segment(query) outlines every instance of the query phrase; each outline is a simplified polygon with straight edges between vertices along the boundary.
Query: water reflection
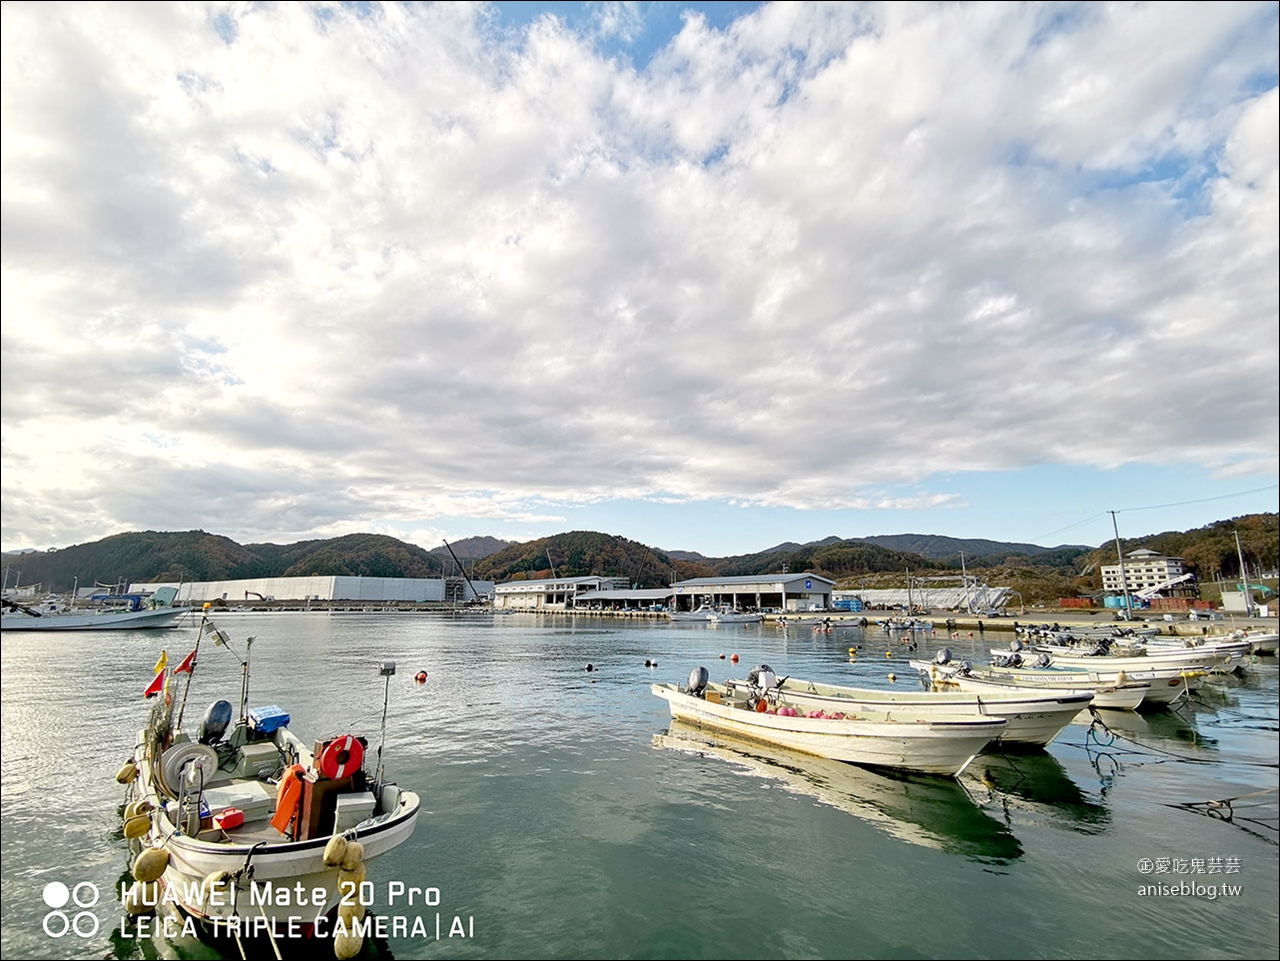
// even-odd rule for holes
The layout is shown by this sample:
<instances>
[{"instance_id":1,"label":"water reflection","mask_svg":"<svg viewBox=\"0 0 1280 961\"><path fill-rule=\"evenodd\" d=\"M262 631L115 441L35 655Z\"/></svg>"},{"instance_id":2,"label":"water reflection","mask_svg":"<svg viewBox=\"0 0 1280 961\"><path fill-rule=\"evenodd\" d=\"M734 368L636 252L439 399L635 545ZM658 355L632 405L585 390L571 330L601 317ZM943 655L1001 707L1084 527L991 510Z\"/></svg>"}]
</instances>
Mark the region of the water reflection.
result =
<instances>
[{"instance_id":1,"label":"water reflection","mask_svg":"<svg viewBox=\"0 0 1280 961\"><path fill-rule=\"evenodd\" d=\"M893 775L699 729L673 719L666 733L654 736L654 746L677 751L695 752L742 766L755 775L783 782L790 789L813 797L874 826L896 838L915 845L961 854L973 859L1004 863L1019 859L1023 853L1021 845L1007 827L985 813L953 779L909 775Z\"/></svg>"},{"instance_id":2,"label":"water reflection","mask_svg":"<svg viewBox=\"0 0 1280 961\"><path fill-rule=\"evenodd\" d=\"M1107 807L1091 799L1072 779L1058 760L1051 755L1043 752L1036 754L1020 753L1015 756L995 754L981 755L972 762L962 777L962 783L974 790L978 798L988 798L1001 804L1008 817L1015 811L1048 823L1089 834L1101 833L1110 824L1110 813Z\"/></svg>"}]
</instances>

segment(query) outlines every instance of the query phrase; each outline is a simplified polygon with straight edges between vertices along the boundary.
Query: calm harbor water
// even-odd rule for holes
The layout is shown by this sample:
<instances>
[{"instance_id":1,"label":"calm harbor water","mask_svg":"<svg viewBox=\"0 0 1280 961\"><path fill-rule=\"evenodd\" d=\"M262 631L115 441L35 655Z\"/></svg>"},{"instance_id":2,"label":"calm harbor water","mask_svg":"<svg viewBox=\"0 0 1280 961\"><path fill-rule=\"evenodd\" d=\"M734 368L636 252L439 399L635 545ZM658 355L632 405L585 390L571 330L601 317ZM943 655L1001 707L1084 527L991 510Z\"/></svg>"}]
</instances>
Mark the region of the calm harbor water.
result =
<instances>
[{"instance_id":1,"label":"calm harbor water","mask_svg":"<svg viewBox=\"0 0 1280 961\"><path fill-rule=\"evenodd\" d=\"M719 681L764 660L781 674L872 686L917 686L904 649L873 630L819 634L802 627L711 627L548 617L342 616L228 615L217 620L242 652L245 635L256 635L250 704L284 706L304 740L351 731L377 738L384 689L377 662L395 658L385 764L398 783L423 795L423 812L413 839L370 866L379 915L422 921L427 934L393 934L366 949L398 958L530 956L535 957L1273 957L1280 953L1277 842L1277 659L1251 662L1242 676L1216 681L1179 713L1106 716L1111 731L1075 723L1043 754L981 758L962 779L896 778L674 727L649 683L681 680L700 663ZM3 635L0 953L7 958L235 957L234 946L140 932L123 919L118 892L130 864L118 814L124 791L113 780L146 713L142 693L161 648L179 658L194 644L195 631ZM50 881L94 884L103 894L77 932L51 938L43 890ZM197 715L216 697L237 697L240 666L223 651L204 646L187 713ZM438 906L389 904L389 882L439 890ZM1010 636L991 634L948 647L969 657ZM1238 796L1232 819L1193 805ZM467 936L447 936L456 916Z\"/></svg>"}]
</instances>

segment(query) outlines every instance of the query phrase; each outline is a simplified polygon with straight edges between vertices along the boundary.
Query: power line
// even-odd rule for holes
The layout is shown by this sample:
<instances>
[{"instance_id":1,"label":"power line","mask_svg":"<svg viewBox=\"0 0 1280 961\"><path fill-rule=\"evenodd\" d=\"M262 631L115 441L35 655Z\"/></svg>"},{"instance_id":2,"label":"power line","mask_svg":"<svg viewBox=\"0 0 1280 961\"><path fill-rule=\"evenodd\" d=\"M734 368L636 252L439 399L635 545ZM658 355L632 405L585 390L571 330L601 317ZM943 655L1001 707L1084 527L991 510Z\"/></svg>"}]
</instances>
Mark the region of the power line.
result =
<instances>
[{"instance_id":1,"label":"power line","mask_svg":"<svg viewBox=\"0 0 1280 961\"><path fill-rule=\"evenodd\" d=\"M1223 495L1171 503L1119 509L1114 513L1125 513L1168 508L1203 503L1242 496L1255 493L1276 489L1280 484L1273 484L1262 487ZM1081 527L1094 522L1107 516L1108 511L1104 511L1062 528L1032 537L1030 542L1037 543L1043 539Z\"/></svg>"},{"instance_id":2,"label":"power line","mask_svg":"<svg viewBox=\"0 0 1280 961\"><path fill-rule=\"evenodd\" d=\"M1123 508L1116 513L1158 509L1195 504L1231 498L1274 489L1280 486L1280 484L1272 484L1263 487L1235 493L1166 504L1141 507Z\"/></svg>"}]
</instances>

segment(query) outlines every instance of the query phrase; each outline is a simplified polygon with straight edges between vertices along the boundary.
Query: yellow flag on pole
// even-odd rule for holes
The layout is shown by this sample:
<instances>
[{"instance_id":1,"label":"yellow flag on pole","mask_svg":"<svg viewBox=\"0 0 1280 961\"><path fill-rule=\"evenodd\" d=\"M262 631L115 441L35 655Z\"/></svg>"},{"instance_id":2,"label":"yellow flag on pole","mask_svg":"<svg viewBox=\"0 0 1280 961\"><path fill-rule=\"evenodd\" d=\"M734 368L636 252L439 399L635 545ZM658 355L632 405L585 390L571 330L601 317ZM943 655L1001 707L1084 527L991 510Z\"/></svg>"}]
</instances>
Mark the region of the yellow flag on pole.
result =
<instances>
[{"instance_id":1,"label":"yellow flag on pole","mask_svg":"<svg viewBox=\"0 0 1280 961\"><path fill-rule=\"evenodd\" d=\"M162 650L159 658L155 666L154 673L159 674L166 668L168 663L167 650Z\"/></svg>"}]
</instances>

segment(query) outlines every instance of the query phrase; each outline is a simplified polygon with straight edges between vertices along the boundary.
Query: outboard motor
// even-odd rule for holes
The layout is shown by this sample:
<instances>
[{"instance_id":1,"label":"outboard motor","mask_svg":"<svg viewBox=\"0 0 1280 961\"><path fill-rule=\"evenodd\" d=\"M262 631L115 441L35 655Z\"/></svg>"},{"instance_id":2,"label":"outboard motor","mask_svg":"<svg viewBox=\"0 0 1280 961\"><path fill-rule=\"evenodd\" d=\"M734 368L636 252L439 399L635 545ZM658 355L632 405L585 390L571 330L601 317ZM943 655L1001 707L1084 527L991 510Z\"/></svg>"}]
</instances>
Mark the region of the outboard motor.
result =
<instances>
[{"instance_id":1,"label":"outboard motor","mask_svg":"<svg viewBox=\"0 0 1280 961\"><path fill-rule=\"evenodd\" d=\"M211 704L203 716L198 731L197 739L200 744L211 745L220 740L230 723L232 716L232 705L226 699L219 699Z\"/></svg>"},{"instance_id":2,"label":"outboard motor","mask_svg":"<svg viewBox=\"0 0 1280 961\"><path fill-rule=\"evenodd\" d=\"M1021 651L1025 648L1021 640L1015 638L1015 639L1011 641L1009 646L1011 651L1016 653Z\"/></svg>"},{"instance_id":3,"label":"outboard motor","mask_svg":"<svg viewBox=\"0 0 1280 961\"><path fill-rule=\"evenodd\" d=\"M761 664L751 670L748 674L747 680L750 687L755 691L762 693L778 686L778 677L768 664Z\"/></svg>"},{"instance_id":4,"label":"outboard motor","mask_svg":"<svg viewBox=\"0 0 1280 961\"><path fill-rule=\"evenodd\" d=\"M941 666L948 664L951 660L951 653L949 649L945 647L936 652L934 659L934 663Z\"/></svg>"},{"instance_id":5,"label":"outboard motor","mask_svg":"<svg viewBox=\"0 0 1280 961\"><path fill-rule=\"evenodd\" d=\"M1048 669L1051 665L1051 657L1046 653L1040 653L1034 664L1035 667L1041 669Z\"/></svg>"},{"instance_id":6,"label":"outboard motor","mask_svg":"<svg viewBox=\"0 0 1280 961\"><path fill-rule=\"evenodd\" d=\"M688 681L688 693L699 698L704 698L706 688L709 681L709 672L705 667L699 666L691 671Z\"/></svg>"},{"instance_id":7,"label":"outboard motor","mask_svg":"<svg viewBox=\"0 0 1280 961\"><path fill-rule=\"evenodd\" d=\"M972 670L972 663L968 660L962 660L959 665L959 672L963 675L969 675Z\"/></svg>"}]
</instances>

